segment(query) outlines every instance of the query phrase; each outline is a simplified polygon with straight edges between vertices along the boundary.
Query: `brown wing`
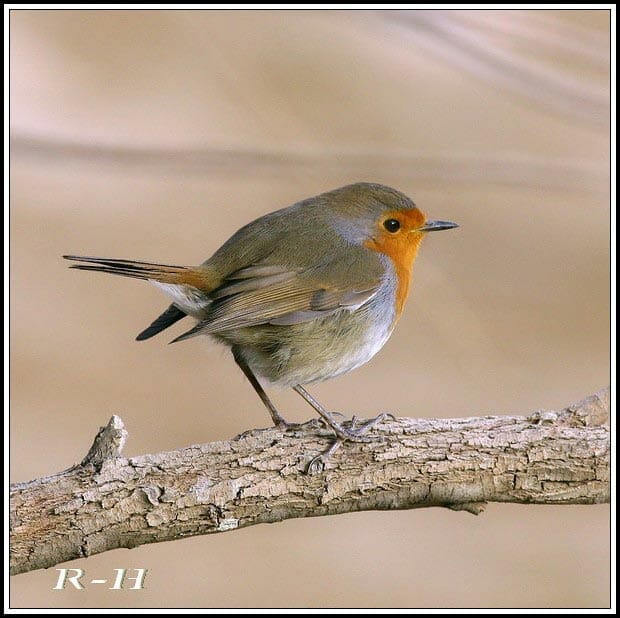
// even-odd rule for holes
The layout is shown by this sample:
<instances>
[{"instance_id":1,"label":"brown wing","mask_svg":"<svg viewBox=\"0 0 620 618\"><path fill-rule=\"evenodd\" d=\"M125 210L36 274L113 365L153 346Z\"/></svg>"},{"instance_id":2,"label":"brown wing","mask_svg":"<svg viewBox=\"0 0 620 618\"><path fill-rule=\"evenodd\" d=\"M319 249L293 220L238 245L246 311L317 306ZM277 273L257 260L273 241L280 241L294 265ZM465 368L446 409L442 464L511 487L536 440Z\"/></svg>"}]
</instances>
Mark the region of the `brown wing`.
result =
<instances>
[{"instance_id":1,"label":"brown wing","mask_svg":"<svg viewBox=\"0 0 620 618\"><path fill-rule=\"evenodd\" d=\"M337 282L328 278L324 268L307 271L295 271L274 265L255 265L233 272L221 286L209 294L212 302L206 318L192 329L173 341L178 341L202 334L210 334L262 324L289 325L312 321L344 308L353 309L365 304L376 294L380 284L380 278L375 274L353 284L349 284L345 281Z\"/></svg>"}]
</instances>

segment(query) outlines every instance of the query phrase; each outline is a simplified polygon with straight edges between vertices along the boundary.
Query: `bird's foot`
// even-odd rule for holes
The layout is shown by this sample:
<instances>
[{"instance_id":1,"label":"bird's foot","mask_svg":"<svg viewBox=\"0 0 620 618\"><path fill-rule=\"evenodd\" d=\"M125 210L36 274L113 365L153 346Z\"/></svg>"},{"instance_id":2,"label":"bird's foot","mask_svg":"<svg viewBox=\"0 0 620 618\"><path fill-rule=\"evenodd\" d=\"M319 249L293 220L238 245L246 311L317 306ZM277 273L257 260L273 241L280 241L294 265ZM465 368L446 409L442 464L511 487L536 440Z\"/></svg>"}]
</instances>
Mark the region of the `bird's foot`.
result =
<instances>
[{"instance_id":1,"label":"bird's foot","mask_svg":"<svg viewBox=\"0 0 620 618\"><path fill-rule=\"evenodd\" d=\"M396 419L391 413L382 413L358 427L358 419L354 415L346 428L343 424L337 423L332 417L323 417L323 421L334 431L338 439L343 441L360 442L371 442L377 440L379 436L364 436L368 431L383 420L387 418Z\"/></svg>"},{"instance_id":2,"label":"bird's foot","mask_svg":"<svg viewBox=\"0 0 620 618\"><path fill-rule=\"evenodd\" d=\"M327 420L321 417L317 418L316 417L304 422L290 422L285 420L282 416L278 414L278 418L274 420L274 426L283 431L314 431L320 427L329 429L333 429ZM330 415L339 417L344 420L346 420L346 416L338 412L331 412ZM347 431L343 428L344 431Z\"/></svg>"},{"instance_id":3,"label":"bird's foot","mask_svg":"<svg viewBox=\"0 0 620 618\"><path fill-rule=\"evenodd\" d=\"M395 416L390 413L382 413L357 428L358 419L354 416L349 423L349 427L346 428L342 425L337 423L332 419L322 418L323 422L330 427L336 434L336 439L332 445L323 453L313 458L308 464L306 470L307 474L312 475L320 473L324 468L327 461L340 447L345 441L358 442L371 442L380 439L384 439L380 436L366 436L364 435L376 425L387 418L395 420Z\"/></svg>"},{"instance_id":4,"label":"bird's foot","mask_svg":"<svg viewBox=\"0 0 620 618\"><path fill-rule=\"evenodd\" d=\"M318 426L321 421L321 419L314 418L310 420L303 422L290 422L282 420L282 421L275 424L277 428L283 431L308 431L309 426L313 426L313 429L318 429Z\"/></svg>"}]
</instances>

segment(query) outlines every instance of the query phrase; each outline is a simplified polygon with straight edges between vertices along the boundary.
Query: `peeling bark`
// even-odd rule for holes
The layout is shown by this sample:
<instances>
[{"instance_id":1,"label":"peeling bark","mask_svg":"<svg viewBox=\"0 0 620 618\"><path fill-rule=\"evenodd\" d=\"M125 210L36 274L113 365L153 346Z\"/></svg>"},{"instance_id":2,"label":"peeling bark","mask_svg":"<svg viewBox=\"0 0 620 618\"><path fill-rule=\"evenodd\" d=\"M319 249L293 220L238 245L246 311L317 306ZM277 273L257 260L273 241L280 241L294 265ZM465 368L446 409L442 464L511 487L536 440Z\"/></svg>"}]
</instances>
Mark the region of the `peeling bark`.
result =
<instances>
[{"instance_id":1,"label":"peeling bark","mask_svg":"<svg viewBox=\"0 0 620 618\"><path fill-rule=\"evenodd\" d=\"M328 515L365 510L404 509L437 506L479 514L488 502L555 504L589 504L609 502L609 388L559 412L536 412L528 416L491 416L457 419L409 419L384 420L372 431L381 437L369 443L345 444L322 465L314 465L309 475L307 466L333 443L333 435L315 420L287 433L277 428L250 430L231 440L195 445L175 451L125 458L120 454L127 434L117 415L101 430L83 462L57 475L11 485L10 518L10 574L50 567L61 562L119 548L231 530L261 523L271 523L291 518Z\"/></svg>"}]
</instances>

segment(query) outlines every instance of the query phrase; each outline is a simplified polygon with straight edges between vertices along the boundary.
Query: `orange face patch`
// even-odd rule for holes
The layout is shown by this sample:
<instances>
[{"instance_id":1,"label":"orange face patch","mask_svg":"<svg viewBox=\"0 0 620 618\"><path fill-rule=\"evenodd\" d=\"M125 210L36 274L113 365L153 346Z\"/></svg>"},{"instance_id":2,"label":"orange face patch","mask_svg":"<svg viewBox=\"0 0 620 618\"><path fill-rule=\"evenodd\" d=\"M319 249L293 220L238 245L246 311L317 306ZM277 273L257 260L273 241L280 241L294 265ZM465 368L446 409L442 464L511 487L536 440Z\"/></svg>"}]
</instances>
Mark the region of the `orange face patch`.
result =
<instances>
[{"instance_id":1,"label":"orange face patch","mask_svg":"<svg viewBox=\"0 0 620 618\"><path fill-rule=\"evenodd\" d=\"M386 255L391 259L394 266L397 278L396 303L396 320L401 316L408 294L413 263L425 233L415 231L425 224L425 216L418 208L405 211L386 211L376 223L375 233L371 239L367 240L364 244L367 248ZM384 223L391 219L400 222L400 228L395 232L389 232Z\"/></svg>"}]
</instances>

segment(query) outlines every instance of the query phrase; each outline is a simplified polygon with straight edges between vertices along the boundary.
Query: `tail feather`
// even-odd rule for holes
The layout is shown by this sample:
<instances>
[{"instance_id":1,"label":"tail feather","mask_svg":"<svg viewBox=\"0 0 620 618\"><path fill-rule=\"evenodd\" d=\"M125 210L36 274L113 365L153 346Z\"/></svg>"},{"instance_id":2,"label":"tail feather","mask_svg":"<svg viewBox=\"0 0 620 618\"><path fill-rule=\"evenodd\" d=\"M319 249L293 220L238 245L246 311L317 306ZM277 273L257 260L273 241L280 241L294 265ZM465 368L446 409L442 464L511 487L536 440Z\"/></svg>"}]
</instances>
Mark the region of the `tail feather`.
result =
<instances>
[{"instance_id":1,"label":"tail feather","mask_svg":"<svg viewBox=\"0 0 620 618\"><path fill-rule=\"evenodd\" d=\"M187 267L168 265L128 260L82 256L65 255L62 257L68 260L83 263L73 265L69 268L81 270L100 272L145 280L151 280L166 283L187 283L183 280L193 270Z\"/></svg>"},{"instance_id":2,"label":"tail feather","mask_svg":"<svg viewBox=\"0 0 620 618\"><path fill-rule=\"evenodd\" d=\"M202 317L204 310L210 303L209 292L217 286L218 279L204 267L189 267L168 265L138 261L83 256L65 255L65 259L78 263L70 267L74 269L99 272L150 281L167 293L174 300L173 304L136 337L140 341L150 338L188 315L198 318Z\"/></svg>"},{"instance_id":3,"label":"tail feather","mask_svg":"<svg viewBox=\"0 0 620 618\"><path fill-rule=\"evenodd\" d=\"M172 325L188 315L173 304L171 304L168 309L152 322L151 325L141 332L136 338L137 341L142 341L150 338Z\"/></svg>"}]
</instances>

